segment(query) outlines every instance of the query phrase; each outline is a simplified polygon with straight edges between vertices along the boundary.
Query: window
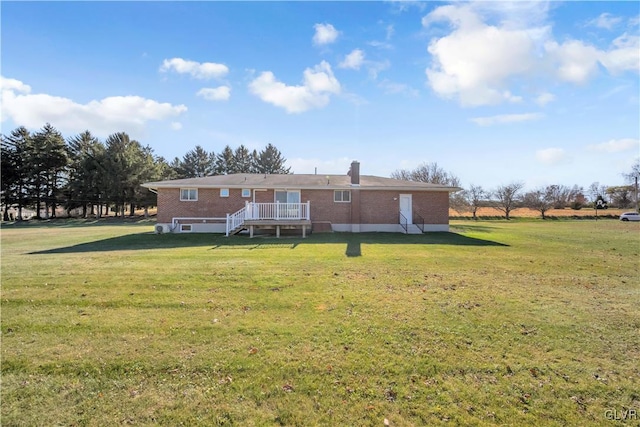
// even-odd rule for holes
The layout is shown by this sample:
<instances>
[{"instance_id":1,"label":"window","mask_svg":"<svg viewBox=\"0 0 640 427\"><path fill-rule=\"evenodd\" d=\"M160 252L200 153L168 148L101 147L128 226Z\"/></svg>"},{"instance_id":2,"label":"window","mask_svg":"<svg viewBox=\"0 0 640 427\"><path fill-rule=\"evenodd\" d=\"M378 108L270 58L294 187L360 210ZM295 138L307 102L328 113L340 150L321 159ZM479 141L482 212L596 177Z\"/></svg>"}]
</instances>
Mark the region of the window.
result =
<instances>
[{"instance_id":1,"label":"window","mask_svg":"<svg viewBox=\"0 0 640 427\"><path fill-rule=\"evenodd\" d=\"M251 190L249 189L242 189L242 197L245 198L251 197Z\"/></svg>"},{"instance_id":2,"label":"window","mask_svg":"<svg viewBox=\"0 0 640 427\"><path fill-rule=\"evenodd\" d=\"M198 189L194 188L184 188L180 190L180 200L183 201L197 201L198 197Z\"/></svg>"},{"instance_id":3,"label":"window","mask_svg":"<svg viewBox=\"0 0 640 427\"><path fill-rule=\"evenodd\" d=\"M229 197L229 189L227 188L221 188L220 191L220 197Z\"/></svg>"},{"instance_id":4,"label":"window","mask_svg":"<svg viewBox=\"0 0 640 427\"><path fill-rule=\"evenodd\" d=\"M338 190L334 191L334 202L350 202L350 191L348 190Z\"/></svg>"},{"instance_id":5,"label":"window","mask_svg":"<svg viewBox=\"0 0 640 427\"><path fill-rule=\"evenodd\" d=\"M300 203L301 198L300 195L300 191L284 191L277 190L275 193L275 202L284 203Z\"/></svg>"},{"instance_id":6,"label":"window","mask_svg":"<svg viewBox=\"0 0 640 427\"><path fill-rule=\"evenodd\" d=\"M192 225L190 224L181 224L180 227L180 231L183 232L191 232L192 230Z\"/></svg>"}]
</instances>

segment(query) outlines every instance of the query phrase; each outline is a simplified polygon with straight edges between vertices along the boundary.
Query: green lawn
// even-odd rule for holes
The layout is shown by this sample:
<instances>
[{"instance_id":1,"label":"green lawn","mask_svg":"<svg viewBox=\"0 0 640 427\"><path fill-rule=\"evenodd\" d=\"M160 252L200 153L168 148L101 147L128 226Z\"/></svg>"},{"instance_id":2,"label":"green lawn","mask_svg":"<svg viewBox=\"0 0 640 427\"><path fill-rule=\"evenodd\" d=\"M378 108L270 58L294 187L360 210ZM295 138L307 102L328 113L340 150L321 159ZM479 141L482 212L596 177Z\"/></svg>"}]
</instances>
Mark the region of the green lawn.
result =
<instances>
[{"instance_id":1,"label":"green lawn","mask_svg":"<svg viewBox=\"0 0 640 427\"><path fill-rule=\"evenodd\" d=\"M1 300L2 361L1 413L3 426L60 425L382 425L386 418L392 426L453 425L611 425L609 418L637 412L617 424L637 425L640 415L640 277L640 224L615 221L453 221L452 232L415 236L380 234L315 234L307 238L256 238L190 234L154 236L152 223L90 226L66 223L2 227L2 293Z\"/></svg>"}]
</instances>

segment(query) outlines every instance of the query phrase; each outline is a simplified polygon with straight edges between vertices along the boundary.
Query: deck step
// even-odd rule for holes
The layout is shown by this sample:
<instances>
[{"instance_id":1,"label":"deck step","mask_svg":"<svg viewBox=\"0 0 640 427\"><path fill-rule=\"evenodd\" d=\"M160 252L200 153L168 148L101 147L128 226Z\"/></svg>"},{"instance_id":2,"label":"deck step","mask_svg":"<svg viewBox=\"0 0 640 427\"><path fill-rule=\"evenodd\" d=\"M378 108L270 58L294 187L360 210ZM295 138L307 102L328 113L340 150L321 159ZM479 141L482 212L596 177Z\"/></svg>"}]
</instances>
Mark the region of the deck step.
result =
<instances>
[{"instance_id":1,"label":"deck step","mask_svg":"<svg viewBox=\"0 0 640 427\"><path fill-rule=\"evenodd\" d=\"M422 232L418 226L414 224L408 224L407 231L406 235L407 234L422 234Z\"/></svg>"}]
</instances>

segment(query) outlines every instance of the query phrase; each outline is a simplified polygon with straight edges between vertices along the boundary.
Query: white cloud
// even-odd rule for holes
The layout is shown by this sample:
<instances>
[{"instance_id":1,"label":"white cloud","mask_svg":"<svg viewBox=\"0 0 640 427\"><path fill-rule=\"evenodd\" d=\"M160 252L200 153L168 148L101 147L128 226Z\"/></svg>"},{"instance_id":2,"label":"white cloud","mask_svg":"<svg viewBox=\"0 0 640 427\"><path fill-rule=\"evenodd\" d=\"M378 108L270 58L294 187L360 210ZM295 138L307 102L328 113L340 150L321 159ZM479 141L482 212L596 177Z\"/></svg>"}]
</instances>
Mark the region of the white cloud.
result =
<instances>
[{"instance_id":1,"label":"white cloud","mask_svg":"<svg viewBox=\"0 0 640 427\"><path fill-rule=\"evenodd\" d=\"M380 72L385 70L389 68L392 64L387 60L382 61L366 61L367 70L370 78L376 80Z\"/></svg>"},{"instance_id":2,"label":"white cloud","mask_svg":"<svg viewBox=\"0 0 640 427\"><path fill-rule=\"evenodd\" d=\"M603 13L596 18L592 20L587 22L587 25L605 29L611 30L618 24L622 21L622 18L614 16L609 13Z\"/></svg>"},{"instance_id":3,"label":"white cloud","mask_svg":"<svg viewBox=\"0 0 640 427\"><path fill-rule=\"evenodd\" d=\"M188 74L195 78L205 80L223 77L230 71L226 65L222 64L208 62L200 63L193 61L180 58L173 58L171 59L165 59L160 68L160 72L166 72L173 71L182 74Z\"/></svg>"},{"instance_id":4,"label":"white cloud","mask_svg":"<svg viewBox=\"0 0 640 427\"><path fill-rule=\"evenodd\" d=\"M557 76L562 80L573 83L582 84L586 83L598 70L598 59L601 53L598 49L579 40L569 40L561 44L554 41L550 41L545 44L545 50L553 61L558 64L556 72Z\"/></svg>"},{"instance_id":5,"label":"white cloud","mask_svg":"<svg viewBox=\"0 0 640 427\"><path fill-rule=\"evenodd\" d=\"M352 52L345 56L345 59L337 66L340 68L359 70L362 65L364 61L365 56L363 51L359 49L354 49Z\"/></svg>"},{"instance_id":6,"label":"white cloud","mask_svg":"<svg viewBox=\"0 0 640 427\"><path fill-rule=\"evenodd\" d=\"M556 99L555 95L552 94L547 92L544 92L535 98L536 105L537 104L541 106L544 106L551 102L552 102Z\"/></svg>"},{"instance_id":7,"label":"white cloud","mask_svg":"<svg viewBox=\"0 0 640 427\"><path fill-rule=\"evenodd\" d=\"M230 97L231 88L227 86L220 86L215 88L203 88L198 91L196 95L208 100L215 101L227 101Z\"/></svg>"},{"instance_id":8,"label":"white cloud","mask_svg":"<svg viewBox=\"0 0 640 427\"><path fill-rule=\"evenodd\" d=\"M272 72L268 71L262 73L248 85L250 91L264 101L285 109L289 113L301 113L313 108L321 108L329 104L330 94L337 94L341 92L341 87L327 62L323 61L312 69L308 67L304 72L303 84L298 86L289 86L277 80Z\"/></svg>"},{"instance_id":9,"label":"white cloud","mask_svg":"<svg viewBox=\"0 0 640 427\"><path fill-rule=\"evenodd\" d=\"M535 155L538 161L544 164L550 165L554 165L563 162L567 157L565 150L561 148L548 148L546 149L538 150Z\"/></svg>"},{"instance_id":10,"label":"white cloud","mask_svg":"<svg viewBox=\"0 0 640 427\"><path fill-rule=\"evenodd\" d=\"M578 40L569 40L560 45L553 41L546 43L545 48L550 56L558 64L557 73L562 80L581 84L585 83L598 72L598 64L602 64L611 74L617 74L627 71L640 72L640 37L630 35L626 33L614 40L608 50L602 50Z\"/></svg>"},{"instance_id":11,"label":"white cloud","mask_svg":"<svg viewBox=\"0 0 640 427\"><path fill-rule=\"evenodd\" d=\"M407 12L412 8L416 8L420 11L423 11L427 6L427 2L419 0L389 0L393 8L397 13Z\"/></svg>"},{"instance_id":12,"label":"white cloud","mask_svg":"<svg viewBox=\"0 0 640 427\"><path fill-rule=\"evenodd\" d=\"M405 84L401 83L393 82L387 79L381 81L378 85L381 89L382 88L385 94L401 94L410 97L416 97L419 95L419 91Z\"/></svg>"},{"instance_id":13,"label":"white cloud","mask_svg":"<svg viewBox=\"0 0 640 427\"><path fill-rule=\"evenodd\" d=\"M390 40L392 37L395 31L394 26L395 25L391 24L386 27L386 40Z\"/></svg>"},{"instance_id":14,"label":"white cloud","mask_svg":"<svg viewBox=\"0 0 640 427\"><path fill-rule=\"evenodd\" d=\"M536 120L540 119L545 116L540 113L525 113L521 114L512 114L498 115L486 117L480 117L469 119L478 125L483 126L490 126L500 124L516 123Z\"/></svg>"},{"instance_id":15,"label":"white cloud","mask_svg":"<svg viewBox=\"0 0 640 427\"><path fill-rule=\"evenodd\" d=\"M613 74L640 71L640 37L626 33L615 39L607 49L601 49L582 40L570 39L558 42L552 38L551 26L547 24L549 4L544 2L470 2L437 7L422 19L423 26L428 27L442 21L448 23L452 29L447 35L432 39L427 48L432 57L432 63L425 71L428 84L436 94L444 98L457 100L464 106L490 105L513 101L521 97L511 95L510 88L524 77L549 77L576 84L585 84L600 71L600 66ZM605 15L601 21L602 25L613 25L615 18ZM498 22L491 25L486 22ZM537 98L536 102L545 101Z\"/></svg>"},{"instance_id":16,"label":"white cloud","mask_svg":"<svg viewBox=\"0 0 640 427\"><path fill-rule=\"evenodd\" d=\"M640 37L636 36L631 36L626 33L612 41L612 48L608 51L601 53L600 61L612 74L618 74L627 71L631 71L640 72Z\"/></svg>"},{"instance_id":17,"label":"white cloud","mask_svg":"<svg viewBox=\"0 0 640 427\"><path fill-rule=\"evenodd\" d=\"M507 89L507 85L510 79L528 72L535 66L536 39L545 38L548 28L519 29L506 26L498 27L484 24L479 14L469 5L449 5L439 7L422 19L423 26L428 26L437 21L448 20L455 30L445 37L432 40L427 48L433 59L433 63L426 71L428 82L432 89L439 95L446 98L458 98L462 105L469 106L496 104L506 101L514 101L513 97Z\"/></svg>"},{"instance_id":18,"label":"white cloud","mask_svg":"<svg viewBox=\"0 0 640 427\"><path fill-rule=\"evenodd\" d=\"M313 41L314 45L320 46L333 43L336 41L339 35L339 31L336 30L333 25L329 24L315 24L314 27L316 32L313 37Z\"/></svg>"},{"instance_id":19,"label":"white cloud","mask_svg":"<svg viewBox=\"0 0 640 427\"><path fill-rule=\"evenodd\" d=\"M614 139L598 144L592 144L588 146L588 150L595 151L613 153L634 149L635 149L637 153L640 149L640 140L631 138L625 138L621 139Z\"/></svg>"},{"instance_id":20,"label":"white cloud","mask_svg":"<svg viewBox=\"0 0 640 427\"><path fill-rule=\"evenodd\" d=\"M0 87L2 91L14 91L22 93L27 93L31 92L31 87L18 80L4 77L0 75Z\"/></svg>"},{"instance_id":21,"label":"white cloud","mask_svg":"<svg viewBox=\"0 0 640 427\"><path fill-rule=\"evenodd\" d=\"M181 130L183 126L180 122L172 122L170 125L171 129L174 130Z\"/></svg>"},{"instance_id":22,"label":"white cloud","mask_svg":"<svg viewBox=\"0 0 640 427\"><path fill-rule=\"evenodd\" d=\"M392 50L394 47L391 43L386 42L382 42L374 40L370 41L366 43L371 46L380 49Z\"/></svg>"},{"instance_id":23,"label":"white cloud","mask_svg":"<svg viewBox=\"0 0 640 427\"><path fill-rule=\"evenodd\" d=\"M2 97L1 101L2 109L2 120L11 119L16 125L31 128L38 128L47 122L66 132L80 132L87 129L98 135L107 135L111 133L123 131L132 133L142 131L148 121L162 120L179 115L188 109L183 105L174 105L136 96L117 96L107 97L100 100L93 100L85 104L79 104L70 99L46 94L32 94L29 86L17 80L2 78Z\"/></svg>"}]
</instances>

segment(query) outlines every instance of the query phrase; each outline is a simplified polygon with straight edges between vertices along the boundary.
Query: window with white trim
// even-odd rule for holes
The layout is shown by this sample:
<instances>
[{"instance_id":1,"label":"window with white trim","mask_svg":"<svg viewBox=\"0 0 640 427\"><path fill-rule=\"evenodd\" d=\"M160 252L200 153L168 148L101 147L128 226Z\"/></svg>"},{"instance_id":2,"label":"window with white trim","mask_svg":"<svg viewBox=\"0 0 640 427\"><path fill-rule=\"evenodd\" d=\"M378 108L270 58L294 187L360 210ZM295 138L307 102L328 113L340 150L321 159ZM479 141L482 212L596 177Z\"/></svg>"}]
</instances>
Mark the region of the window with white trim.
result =
<instances>
[{"instance_id":1,"label":"window with white trim","mask_svg":"<svg viewBox=\"0 0 640 427\"><path fill-rule=\"evenodd\" d=\"M350 191L348 190L335 190L334 193L334 202L344 202L348 203L351 201L350 196Z\"/></svg>"},{"instance_id":2,"label":"window with white trim","mask_svg":"<svg viewBox=\"0 0 640 427\"><path fill-rule=\"evenodd\" d=\"M299 190L276 190L274 193L274 202L285 203L300 203L301 198Z\"/></svg>"},{"instance_id":3,"label":"window with white trim","mask_svg":"<svg viewBox=\"0 0 640 427\"><path fill-rule=\"evenodd\" d=\"M229 197L229 189L227 188L221 188L220 191L220 197Z\"/></svg>"},{"instance_id":4,"label":"window with white trim","mask_svg":"<svg viewBox=\"0 0 640 427\"><path fill-rule=\"evenodd\" d=\"M183 201L197 201L198 199L198 189L196 188L181 188L180 191L180 200Z\"/></svg>"},{"instance_id":5,"label":"window with white trim","mask_svg":"<svg viewBox=\"0 0 640 427\"><path fill-rule=\"evenodd\" d=\"M249 189L242 189L242 196L243 198L247 198L251 197L251 190Z\"/></svg>"}]
</instances>

